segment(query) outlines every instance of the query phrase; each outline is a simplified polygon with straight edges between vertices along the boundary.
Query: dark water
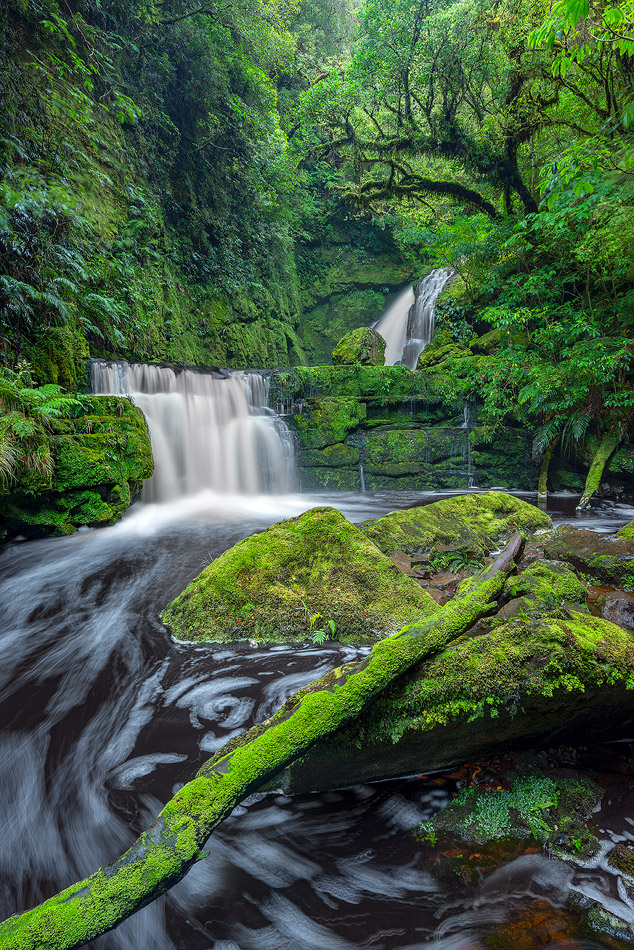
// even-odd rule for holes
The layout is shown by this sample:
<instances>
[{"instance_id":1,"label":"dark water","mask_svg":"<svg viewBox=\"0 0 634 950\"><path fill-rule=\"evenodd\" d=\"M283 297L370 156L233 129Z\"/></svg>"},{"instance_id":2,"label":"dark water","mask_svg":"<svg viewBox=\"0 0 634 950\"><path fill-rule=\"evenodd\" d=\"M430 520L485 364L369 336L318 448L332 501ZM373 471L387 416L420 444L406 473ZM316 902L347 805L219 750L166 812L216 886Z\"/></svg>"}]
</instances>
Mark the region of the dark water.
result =
<instances>
[{"instance_id":1,"label":"dark water","mask_svg":"<svg viewBox=\"0 0 634 950\"><path fill-rule=\"evenodd\" d=\"M0 557L0 738L0 916L24 909L84 876L125 849L171 795L221 743L269 714L300 685L361 651L346 647L195 647L172 643L156 618L159 611L216 555L243 537L318 503L334 503L355 521L439 496L378 493L324 498L230 498L206 495L171 506L150 506L134 511L117 527L58 539L10 545ZM241 805L209 841L209 855L171 892L90 946L131 950L313 950L411 950L424 946L478 950L491 932L517 950L539 946L594 947L603 944L578 938L564 905L571 891L592 892L634 923L634 911L606 868L576 869L533 853L516 857L466 893L448 889L409 830L445 803L452 788L429 780L409 780L299 798L255 797ZM597 529L612 530L633 517L633 510L606 505L581 522ZM605 835L634 841L634 823L625 804L612 810ZM573 516L564 510L553 514L564 521Z\"/></svg>"}]
</instances>

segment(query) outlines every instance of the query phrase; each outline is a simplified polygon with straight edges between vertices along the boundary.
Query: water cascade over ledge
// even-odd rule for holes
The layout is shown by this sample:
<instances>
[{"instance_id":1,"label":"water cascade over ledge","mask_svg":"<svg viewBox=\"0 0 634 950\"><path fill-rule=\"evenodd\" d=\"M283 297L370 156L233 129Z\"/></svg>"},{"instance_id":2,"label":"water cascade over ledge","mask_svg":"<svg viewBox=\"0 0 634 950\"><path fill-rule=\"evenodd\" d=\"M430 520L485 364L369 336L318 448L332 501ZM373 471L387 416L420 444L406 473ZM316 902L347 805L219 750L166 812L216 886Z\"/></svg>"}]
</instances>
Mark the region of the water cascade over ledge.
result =
<instances>
[{"instance_id":1,"label":"water cascade over ledge","mask_svg":"<svg viewBox=\"0 0 634 950\"><path fill-rule=\"evenodd\" d=\"M451 268L436 268L420 281L415 292L411 286L401 293L395 302L377 322L373 327L386 340L385 365L393 365L400 363L414 370L421 353L433 337L435 326L435 308L437 297L453 274Z\"/></svg>"},{"instance_id":2,"label":"water cascade over ledge","mask_svg":"<svg viewBox=\"0 0 634 950\"><path fill-rule=\"evenodd\" d=\"M268 406L268 380L256 373L235 371L224 375L192 369L95 360L91 365L91 382L95 395L129 395L144 413L148 422L155 463L155 474L143 485L142 500L149 502L169 501L207 489L223 493L241 494L286 493L296 488L296 470L292 435L283 422Z\"/></svg>"}]
</instances>

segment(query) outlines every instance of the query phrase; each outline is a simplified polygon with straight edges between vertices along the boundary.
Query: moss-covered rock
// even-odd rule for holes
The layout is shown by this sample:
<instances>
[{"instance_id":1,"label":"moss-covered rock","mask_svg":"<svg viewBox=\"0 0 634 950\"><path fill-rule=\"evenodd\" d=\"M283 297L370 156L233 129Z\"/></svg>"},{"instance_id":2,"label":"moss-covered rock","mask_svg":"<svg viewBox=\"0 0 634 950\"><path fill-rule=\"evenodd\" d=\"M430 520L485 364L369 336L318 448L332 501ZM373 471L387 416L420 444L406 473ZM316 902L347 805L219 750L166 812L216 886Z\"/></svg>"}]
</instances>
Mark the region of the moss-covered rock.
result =
<instances>
[{"instance_id":1,"label":"moss-covered rock","mask_svg":"<svg viewBox=\"0 0 634 950\"><path fill-rule=\"evenodd\" d=\"M365 404L350 398L321 398L310 400L302 413L293 417L293 425L300 435L300 445L302 449L317 449L342 442L346 435L355 429L365 417Z\"/></svg>"},{"instance_id":2,"label":"moss-covered rock","mask_svg":"<svg viewBox=\"0 0 634 950\"><path fill-rule=\"evenodd\" d=\"M253 639L261 641L303 640L316 628L325 628L337 639L346 642L371 642L396 631L407 623L421 621L436 609L435 603L414 581L407 577L358 529L333 508L315 508L300 516L274 525L263 532L240 542L211 563L161 614L162 621L180 639L196 641Z\"/></svg>"},{"instance_id":3,"label":"moss-covered rock","mask_svg":"<svg viewBox=\"0 0 634 950\"><path fill-rule=\"evenodd\" d=\"M321 449L300 450L298 461L300 467L308 468L317 466L318 467L338 468L343 467L357 467L360 460L360 453L357 447L338 442Z\"/></svg>"},{"instance_id":4,"label":"moss-covered rock","mask_svg":"<svg viewBox=\"0 0 634 950\"><path fill-rule=\"evenodd\" d=\"M563 524L552 538L547 539L544 550L547 556L568 562L578 570L604 582L626 590L634 590L634 540L630 540L622 535L600 535L594 532Z\"/></svg>"},{"instance_id":5,"label":"moss-covered rock","mask_svg":"<svg viewBox=\"0 0 634 950\"><path fill-rule=\"evenodd\" d=\"M562 564L557 562L537 561L506 583L505 592L520 609L528 612L549 610L560 607L585 607L588 595L588 586Z\"/></svg>"},{"instance_id":6,"label":"moss-covered rock","mask_svg":"<svg viewBox=\"0 0 634 950\"><path fill-rule=\"evenodd\" d=\"M151 476L153 468L151 445L146 421L142 412L127 399L119 397L84 396L79 414L74 417L55 420L51 423L50 447L54 463L50 482L37 472L23 473L9 494L0 495L0 513L6 522L9 535L39 536L45 534L70 534L79 527L114 523L130 504L132 495L140 490L143 480Z\"/></svg>"},{"instance_id":7,"label":"moss-covered rock","mask_svg":"<svg viewBox=\"0 0 634 950\"><path fill-rule=\"evenodd\" d=\"M337 344L332 354L333 364L340 364L349 365L360 364L374 366L383 366L386 342L382 336L370 327L359 327L346 334Z\"/></svg>"},{"instance_id":8,"label":"moss-covered rock","mask_svg":"<svg viewBox=\"0 0 634 950\"><path fill-rule=\"evenodd\" d=\"M319 745L287 770L278 786L292 792L354 784L369 780L430 772L524 743L588 741L592 735L602 739L616 735L631 711L634 682L634 640L630 633L604 620L573 610L560 610L533 620L513 619L483 636L467 635L390 686L359 719Z\"/></svg>"},{"instance_id":9,"label":"moss-covered rock","mask_svg":"<svg viewBox=\"0 0 634 950\"><path fill-rule=\"evenodd\" d=\"M435 550L460 549L478 556L489 553L495 545L516 530L532 532L552 527L552 522L546 513L511 495L499 491L456 496L429 505L392 513L380 519L362 524L370 538L386 555L400 549L410 554L417 553L427 554Z\"/></svg>"},{"instance_id":10,"label":"moss-covered rock","mask_svg":"<svg viewBox=\"0 0 634 950\"><path fill-rule=\"evenodd\" d=\"M634 541L634 521L631 521L617 532L617 537L623 538L629 541Z\"/></svg>"},{"instance_id":11,"label":"moss-covered rock","mask_svg":"<svg viewBox=\"0 0 634 950\"><path fill-rule=\"evenodd\" d=\"M501 838L535 838L551 853L563 858L575 856L592 857L599 849L598 838L586 823L603 798L603 790L589 778L563 770L550 772L532 769L510 777L508 787L491 788L474 785L464 787L455 799L428 821L419 826L416 834L423 839L435 841L438 836L447 835L482 844Z\"/></svg>"}]
</instances>

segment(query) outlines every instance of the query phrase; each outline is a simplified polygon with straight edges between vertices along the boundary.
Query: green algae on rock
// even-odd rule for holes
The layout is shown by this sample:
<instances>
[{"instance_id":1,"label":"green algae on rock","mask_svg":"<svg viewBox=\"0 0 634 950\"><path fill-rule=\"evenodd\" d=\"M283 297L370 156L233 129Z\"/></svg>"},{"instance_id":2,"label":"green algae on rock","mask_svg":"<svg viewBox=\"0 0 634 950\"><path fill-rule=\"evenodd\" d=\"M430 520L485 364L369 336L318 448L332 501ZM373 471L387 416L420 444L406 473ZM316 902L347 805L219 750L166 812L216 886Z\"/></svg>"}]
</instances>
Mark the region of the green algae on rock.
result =
<instances>
[{"instance_id":1,"label":"green algae on rock","mask_svg":"<svg viewBox=\"0 0 634 950\"><path fill-rule=\"evenodd\" d=\"M29 536L72 534L79 526L113 524L130 504L132 495L140 490L143 480L152 476L153 464L150 439L144 415L129 399L109 396L81 396L81 407L75 417L51 420L50 446L54 464L50 482L43 482L38 473L23 473L9 493L0 494L0 514L6 523L9 535L22 534Z\"/></svg>"},{"instance_id":2,"label":"green algae on rock","mask_svg":"<svg viewBox=\"0 0 634 950\"><path fill-rule=\"evenodd\" d=\"M216 559L161 613L161 619L178 639L197 641L212 640L219 641L253 639L261 641L302 640L311 634L311 619L317 616L322 626L330 621L334 624L334 637L344 642L370 642L397 631L406 624L419 622L427 618L437 609L433 599L410 578L405 576L362 532L335 509L323 507L313 509L297 517L275 524L261 533L243 540Z\"/></svg>"},{"instance_id":3,"label":"green algae on rock","mask_svg":"<svg viewBox=\"0 0 634 950\"><path fill-rule=\"evenodd\" d=\"M482 636L467 635L434 657L427 658L395 683L367 708L360 718L314 748L276 780L276 787L295 793L431 771L444 768L524 742L565 741L576 735L610 737L630 714L634 684L634 639L631 634L610 622L573 610L559 610L532 620L514 619Z\"/></svg>"},{"instance_id":4,"label":"green algae on rock","mask_svg":"<svg viewBox=\"0 0 634 950\"><path fill-rule=\"evenodd\" d=\"M498 543L516 530L531 532L552 528L552 522L546 513L509 494L491 491L482 493L461 495L424 506L391 513L382 518L361 524L369 537L386 555L400 549L408 553L429 553L435 550L459 550L477 556L488 554Z\"/></svg>"},{"instance_id":5,"label":"green algae on rock","mask_svg":"<svg viewBox=\"0 0 634 950\"><path fill-rule=\"evenodd\" d=\"M332 354L333 364L343 364L350 365L359 364L375 366L384 366L386 343L383 337L373 329L369 327L360 327L347 333L337 344Z\"/></svg>"}]
</instances>

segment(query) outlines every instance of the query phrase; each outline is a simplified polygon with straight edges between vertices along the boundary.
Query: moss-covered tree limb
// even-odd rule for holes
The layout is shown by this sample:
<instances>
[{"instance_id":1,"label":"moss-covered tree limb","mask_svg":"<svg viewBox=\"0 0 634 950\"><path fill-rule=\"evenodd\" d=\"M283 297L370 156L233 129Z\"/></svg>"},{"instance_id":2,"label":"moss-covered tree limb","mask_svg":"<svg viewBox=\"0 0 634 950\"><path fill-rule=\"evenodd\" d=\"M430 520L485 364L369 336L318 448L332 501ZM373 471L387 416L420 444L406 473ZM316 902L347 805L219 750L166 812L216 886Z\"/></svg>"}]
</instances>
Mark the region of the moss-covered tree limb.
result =
<instances>
[{"instance_id":1,"label":"moss-covered tree limb","mask_svg":"<svg viewBox=\"0 0 634 950\"><path fill-rule=\"evenodd\" d=\"M222 748L203 767L196 778L183 787L166 805L150 828L120 858L38 906L0 924L0 947L9 950L71 950L110 930L178 882L195 862L204 857L203 845L212 832L242 799L262 786L313 745L359 715L369 702L422 658L436 652L470 628L475 621L490 612L521 555L524 540L516 533L493 564L462 584L454 599L422 626L404 628L400 633L377 643L365 659L335 669L290 698L273 717Z\"/></svg>"},{"instance_id":2,"label":"moss-covered tree limb","mask_svg":"<svg viewBox=\"0 0 634 950\"><path fill-rule=\"evenodd\" d=\"M594 456L587 476L583 494L577 506L577 511L581 511L589 505L592 495L595 494L600 484L604 469L606 464L618 445L619 440L618 435L613 429L605 434Z\"/></svg>"},{"instance_id":3,"label":"moss-covered tree limb","mask_svg":"<svg viewBox=\"0 0 634 950\"><path fill-rule=\"evenodd\" d=\"M540 468L538 483L538 500L541 502L546 502L548 497L548 476L550 465L554 451L559 441L559 436L557 436L544 451Z\"/></svg>"}]
</instances>

